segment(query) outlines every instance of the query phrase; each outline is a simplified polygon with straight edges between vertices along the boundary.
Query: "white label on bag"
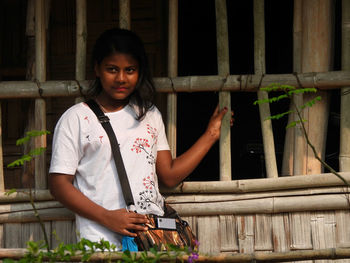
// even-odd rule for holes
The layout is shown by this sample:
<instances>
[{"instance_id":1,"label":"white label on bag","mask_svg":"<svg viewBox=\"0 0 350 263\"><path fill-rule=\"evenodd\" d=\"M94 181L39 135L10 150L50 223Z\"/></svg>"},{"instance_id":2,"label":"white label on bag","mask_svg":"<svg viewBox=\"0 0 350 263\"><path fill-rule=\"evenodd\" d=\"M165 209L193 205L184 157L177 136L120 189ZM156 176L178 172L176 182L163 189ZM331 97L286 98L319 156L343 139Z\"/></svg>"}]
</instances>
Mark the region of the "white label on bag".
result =
<instances>
[{"instance_id":1,"label":"white label on bag","mask_svg":"<svg viewBox=\"0 0 350 263\"><path fill-rule=\"evenodd\" d=\"M175 219L171 218L157 217L156 220L158 229L159 228L172 230L176 230L176 223Z\"/></svg>"}]
</instances>

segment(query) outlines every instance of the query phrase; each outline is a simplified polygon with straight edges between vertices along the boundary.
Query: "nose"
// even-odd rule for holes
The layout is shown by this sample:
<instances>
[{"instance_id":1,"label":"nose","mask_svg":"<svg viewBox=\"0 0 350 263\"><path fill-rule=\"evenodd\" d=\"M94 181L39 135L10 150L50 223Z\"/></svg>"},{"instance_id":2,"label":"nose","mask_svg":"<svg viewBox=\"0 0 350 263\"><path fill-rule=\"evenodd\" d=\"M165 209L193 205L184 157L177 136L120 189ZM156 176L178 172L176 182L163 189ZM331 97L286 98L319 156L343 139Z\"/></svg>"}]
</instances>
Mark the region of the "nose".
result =
<instances>
[{"instance_id":1,"label":"nose","mask_svg":"<svg viewBox=\"0 0 350 263\"><path fill-rule=\"evenodd\" d=\"M124 70L120 70L116 76L116 81L122 83L124 83L126 80L126 74Z\"/></svg>"}]
</instances>

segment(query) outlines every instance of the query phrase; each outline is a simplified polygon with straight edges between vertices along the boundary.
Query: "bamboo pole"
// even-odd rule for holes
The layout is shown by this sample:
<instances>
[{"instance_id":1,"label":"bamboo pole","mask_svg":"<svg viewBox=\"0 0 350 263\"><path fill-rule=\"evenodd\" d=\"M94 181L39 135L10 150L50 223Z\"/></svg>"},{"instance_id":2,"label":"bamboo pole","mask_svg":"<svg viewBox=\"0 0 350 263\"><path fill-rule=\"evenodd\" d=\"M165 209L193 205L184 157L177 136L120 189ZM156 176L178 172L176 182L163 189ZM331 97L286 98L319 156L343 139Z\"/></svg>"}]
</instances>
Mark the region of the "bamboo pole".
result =
<instances>
[{"instance_id":1,"label":"bamboo pole","mask_svg":"<svg viewBox=\"0 0 350 263\"><path fill-rule=\"evenodd\" d=\"M3 163L3 152L2 135L2 104L0 101L0 195L5 189L4 174Z\"/></svg>"},{"instance_id":2,"label":"bamboo pole","mask_svg":"<svg viewBox=\"0 0 350 263\"><path fill-rule=\"evenodd\" d=\"M35 33L36 39L35 43L36 57L35 70L36 80L39 82L44 82L46 79L46 31L45 8L45 0L36 0L35 5ZM45 153L35 158L35 187L39 189L44 189L47 187L46 172L46 155ZM39 98L35 100L35 128L38 130L46 130L46 104L44 99ZM46 136L41 136L35 139L35 148L46 147Z\"/></svg>"},{"instance_id":3,"label":"bamboo pole","mask_svg":"<svg viewBox=\"0 0 350 263\"><path fill-rule=\"evenodd\" d=\"M293 72L301 72L301 45L302 23L302 7L301 9L302 1L300 0L294 0L293 23ZM295 127L294 129L289 128L286 131L284 146L284 150L282 164L282 176L294 175L294 156L299 156L295 152L298 147L296 145L299 138L304 138L299 136L303 134L298 134L302 131L298 130L297 132ZM295 120L296 120L296 116L293 114L289 114L288 119L288 123L290 123ZM298 97L303 96L299 94L293 96L292 100L297 104ZM290 106L289 105L290 110L293 110L292 102Z\"/></svg>"},{"instance_id":4,"label":"bamboo pole","mask_svg":"<svg viewBox=\"0 0 350 263\"><path fill-rule=\"evenodd\" d=\"M275 147L272 128L272 124L271 120L267 120L268 117L271 116L269 103L259 104L259 109L262 132L264 149L264 153L266 169L266 176L269 178L274 178L278 177L277 164L276 162ZM258 0L254 0L254 62L255 74L266 74L265 63L265 44L264 1ZM257 95L259 100L268 99L268 93L264 91L258 91Z\"/></svg>"},{"instance_id":5,"label":"bamboo pole","mask_svg":"<svg viewBox=\"0 0 350 263\"><path fill-rule=\"evenodd\" d=\"M130 4L130 0L119 0L119 27L125 29L131 29L131 23Z\"/></svg>"},{"instance_id":6,"label":"bamboo pole","mask_svg":"<svg viewBox=\"0 0 350 263\"><path fill-rule=\"evenodd\" d=\"M26 80L35 81L35 0L28 0L27 3L26 31L27 49L26 77ZM35 179L35 160L31 160L23 164L23 170L21 179L22 183L22 187L26 187L28 188L34 185ZM28 100L27 115L27 120L25 129L24 133L35 129L35 100ZM23 151L25 154L35 147L35 142L31 140L28 144L24 144Z\"/></svg>"},{"instance_id":7,"label":"bamboo pole","mask_svg":"<svg viewBox=\"0 0 350 263\"><path fill-rule=\"evenodd\" d=\"M200 182L185 182L177 187L172 189L162 189L162 193L171 199L173 195L186 194L194 194L184 198L190 198L187 200L199 200L201 195L210 196L214 201L216 197L226 194L227 198L234 200L248 199L271 196L300 195L308 195L326 193L347 193L346 188L342 187L343 183L336 177L332 173L327 174L303 176L274 178L240 180L225 182L218 181ZM25 192L19 191L8 196L4 193L0 193L0 203L12 203L30 201L29 196ZM33 190L33 197L35 201L49 201L54 200L48 190ZM350 183L350 173L346 172L341 174Z\"/></svg>"},{"instance_id":8,"label":"bamboo pole","mask_svg":"<svg viewBox=\"0 0 350 263\"><path fill-rule=\"evenodd\" d=\"M294 0L294 22L293 61L293 68L294 72L301 72L302 50L302 0ZM293 130L294 134L294 141L293 164L292 175L301 175L306 169L306 164L303 158L298 158L298 156L303 156L305 153L306 142L304 136L302 132L302 128L299 123ZM296 107L300 108L303 104L303 94L294 94L293 97L293 102ZM298 120L297 112L292 115L294 121ZM290 106L291 110L293 110L293 105ZM291 128L287 130L292 130Z\"/></svg>"},{"instance_id":9,"label":"bamboo pole","mask_svg":"<svg viewBox=\"0 0 350 263\"><path fill-rule=\"evenodd\" d=\"M335 195L318 195L308 196L307 199L303 196L273 197L246 200L242 200L219 202L186 203L168 203L182 216L203 216L226 215L236 215L259 214L293 213L298 212L324 211L343 210L349 210L349 203L345 195L337 194Z\"/></svg>"},{"instance_id":10,"label":"bamboo pole","mask_svg":"<svg viewBox=\"0 0 350 263\"><path fill-rule=\"evenodd\" d=\"M333 1L329 0L305 0L302 4L303 19L302 42L302 72L319 71L329 71L331 63L331 49L332 45L331 41L332 29L332 5ZM317 96L321 96L322 100L318 102L310 108L305 108L303 111L307 120L305 123L307 133L313 145L316 149L318 155L324 160L329 110L329 94L325 91L318 91L317 94L304 94L304 103ZM303 158L306 162L306 170L301 174L312 174L321 173L323 169L321 164L315 157L310 147L305 146L306 152L300 156L295 156L295 158Z\"/></svg>"},{"instance_id":11,"label":"bamboo pole","mask_svg":"<svg viewBox=\"0 0 350 263\"><path fill-rule=\"evenodd\" d=\"M350 86L341 89L341 103L340 134L340 144L339 163L339 167L340 171L350 171L350 107L349 109L350 102ZM342 69L346 70L350 70L350 0L343 0L342 3Z\"/></svg>"},{"instance_id":12,"label":"bamboo pole","mask_svg":"<svg viewBox=\"0 0 350 263\"><path fill-rule=\"evenodd\" d=\"M75 216L74 213L69 210L65 208L56 207L54 208L50 208L38 210L38 213L42 221L55 221L70 220L74 220ZM28 210L30 211L21 211L13 213L0 214L0 222L1 224L8 223L21 223L38 222L38 218L35 215L33 210Z\"/></svg>"},{"instance_id":13,"label":"bamboo pole","mask_svg":"<svg viewBox=\"0 0 350 263\"><path fill-rule=\"evenodd\" d=\"M187 196L174 197L166 200L181 216L204 216L227 215L267 214L290 213L295 216L299 212L326 211L344 210L347 211L349 207L349 193L336 193L327 194L323 193L310 195L270 196L261 197L257 196L250 199L240 199L232 200L227 196L216 196L216 200L211 199L211 196L203 196L198 200L192 200ZM6 204L0 206L0 223L38 222L30 203L19 203L17 204ZM49 201L45 202L36 202L36 208L43 221L62 220L70 220L74 219L74 213L65 208L58 201Z\"/></svg>"},{"instance_id":14,"label":"bamboo pole","mask_svg":"<svg viewBox=\"0 0 350 263\"><path fill-rule=\"evenodd\" d=\"M332 195L338 195L345 196L350 194L348 189L341 187L320 187L316 188L296 189L287 189L280 191L277 190L273 191L252 192L242 193L214 193L208 194L204 193L188 194L187 193L179 194L165 195L167 203L175 203L179 204L184 203L197 203L220 202L246 200L259 199L263 198L276 197L303 196L307 199L309 195L310 196L331 194Z\"/></svg>"},{"instance_id":15,"label":"bamboo pole","mask_svg":"<svg viewBox=\"0 0 350 263\"><path fill-rule=\"evenodd\" d=\"M195 261L200 263L201 262L211 263L220 262L232 263L271 262L285 262L311 260L330 259L332 260L350 258L350 248L326 248L328 249L310 250L300 250L284 252L264 252L242 253L221 253L210 255L200 255ZM124 259L122 252L94 252L89 259L89 262L119 261ZM0 250L0 259L4 259L7 258L15 260L23 258L27 254L27 249L17 248L4 248ZM157 262L170 262L174 259L171 254L165 254L158 259ZM70 262L81 262L83 255L75 255L70 258ZM183 262L188 262L188 255L180 254L176 260ZM135 259L142 259L143 257L140 252L132 252L132 256L135 254ZM47 262L50 259L45 257L42 259ZM153 257L149 252L148 256Z\"/></svg>"},{"instance_id":16,"label":"bamboo pole","mask_svg":"<svg viewBox=\"0 0 350 263\"><path fill-rule=\"evenodd\" d=\"M30 201L30 198L27 192L27 190L22 191L21 189L17 189L17 192L13 193L14 194L8 195L4 192L0 193L0 204L3 203L14 203L19 202ZM32 192L32 196L34 201L49 201L54 200L49 190L33 190Z\"/></svg>"},{"instance_id":17,"label":"bamboo pole","mask_svg":"<svg viewBox=\"0 0 350 263\"><path fill-rule=\"evenodd\" d=\"M169 0L169 12L168 35L168 77L172 78L176 77L178 73L178 0ZM167 135L171 151L172 157L175 158L176 156L176 145L177 141L176 137L177 117L177 95L175 91L177 90L171 81L171 90L167 97Z\"/></svg>"},{"instance_id":18,"label":"bamboo pole","mask_svg":"<svg viewBox=\"0 0 350 263\"><path fill-rule=\"evenodd\" d=\"M231 161L231 128L230 124L231 114L231 97L230 92L226 91L219 91L219 108L227 107L228 113L224 117L222 121L220 138L219 142L220 166L220 181L227 181L232 180ZM217 49L218 75L224 77L228 76L230 74L229 59L228 26L227 23L227 19L226 0L215 0L216 20Z\"/></svg>"},{"instance_id":19,"label":"bamboo pole","mask_svg":"<svg viewBox=\"0 0 350 263\"><path fill-rule=\"evenodd\" d=\"M223 182L219 181L197 182L184 182L175 188L169 189L162 189L162 193L239 193L257 192L266 191L280 191L288 189L302 189L311 187L344 186L344 183L332 173L327 173L325 174L303 176L283 177L275 178L253 179L239 180ZM344 172L339 174L341 174L347 182L350 182L350 172Z\"/></svg>"},{"instance_id":20,"label":"bamboo pole","mask_svg":"<svg viewBox=\"0 0 350 263\"><path fill-rule=\"evenodd\" d=\"M222 84L224 80L221 76L205 76L167 77L154 78L154 80L157 92L168 93L172 93L174 89L178 92L201 92L218 91L247 92L257 92L262 75L231 75L227 77L223 88ZM58 80L56 81L35 82L31 81L0 81L0 99L25 98L42 98L72 96L80 96L79 85L82 89L82 93L85 95L92 80L79 81L71 80ZM303 87L316 87L321 90L328 90L337 89L344 86L350 86L350 71L329 71L331 72L309 73L302 73L297 75ZM275 83L279 83L283 85L299 86L294 74L267 74L263 79L262 86L266 86Z\"/></svg>"},{"instance_id":21,"label":"bamboo pole","mask_svg":"<svg viewBox=\"0 0 350 263\"><path fill-rule=\"evenodd\" d=\"M77 81L81 81L86 79L86 60L87 38L87 31L86 4L86 0L76 0L76 58L75 73L75 77ZM80 96L75 99L76 103L83 101L85 99Z\"/></svg>"},{"instance_id":22,"label":"bamboo pole","mask_svg":"<svg viewBox=\"0 0 350 263\"><path fill-rule=\"evenodd\" d=\"M25 211L29 211L33 212L33 208L31 204L29 203L14 203L12 204L4 204L0 205L0 215L3 214L8 214L21 212ZM35 202L35 206L37 210L47 209L52 208L62 208L63 206L62 204L56 201L47 201L43 202Z\"/></svg>"}]
</instances>

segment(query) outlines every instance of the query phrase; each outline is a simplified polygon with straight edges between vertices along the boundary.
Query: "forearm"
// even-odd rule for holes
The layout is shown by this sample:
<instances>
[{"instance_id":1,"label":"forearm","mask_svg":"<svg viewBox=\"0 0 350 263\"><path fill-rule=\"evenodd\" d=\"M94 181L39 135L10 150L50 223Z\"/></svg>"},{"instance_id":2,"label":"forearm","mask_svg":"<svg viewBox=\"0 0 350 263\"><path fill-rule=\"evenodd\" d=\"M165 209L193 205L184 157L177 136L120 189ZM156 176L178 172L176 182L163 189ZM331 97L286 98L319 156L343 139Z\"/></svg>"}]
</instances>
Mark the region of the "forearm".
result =
<instances>
[{"instance_id":1,"label":"forearm","mask_svg":"<svg viewBox=\"0 0 350 263\"><path fill-rule=\"evenodd\" d=\"M198 165L213 145L217 140L216 138L211 135L209 131L206 131L188 150L174 160L168 159L167 165L164 165L164 163L160 163L157 167L157 171L158 175L163 183L168 187L174 187L186 178Z\"/></svg>"},{"instance_id":2,"label":"forearm","mask_svg":"<svg viewBox=\"0 0 350 263\"><path fill-rule=\"evenodd\" d=\"M66 207L75 213L79 215L102 224L103 224L103 215L106 211L106 209L98 205L92 201L83 194L77 189L75 188L70 180L67 180L67 175L55 174L50 174L50 190L55 199L61 203Z\"/></svg>"}]
</instances>

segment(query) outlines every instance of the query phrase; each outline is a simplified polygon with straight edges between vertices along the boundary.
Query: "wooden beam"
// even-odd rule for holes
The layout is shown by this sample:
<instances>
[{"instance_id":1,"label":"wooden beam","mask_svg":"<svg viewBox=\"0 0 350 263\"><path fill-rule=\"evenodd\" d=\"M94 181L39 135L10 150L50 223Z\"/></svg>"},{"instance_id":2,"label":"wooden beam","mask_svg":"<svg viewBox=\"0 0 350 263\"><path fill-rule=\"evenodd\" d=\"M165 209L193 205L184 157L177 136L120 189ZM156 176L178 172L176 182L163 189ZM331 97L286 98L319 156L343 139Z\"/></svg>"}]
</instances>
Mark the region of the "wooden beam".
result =
<instances>
[{"instance_id":1,"label":"wooden beam","mask_svg":"<svg viewBox=\"0 0 350 263\"><path fill-rule=\"evenodd\" d=\"M131 21L130 4L130 0L119 0L119 27L125 29L131 29Z\"/></svg>"},{"instance_id":2,"label":"wooden beam","mask_svg":"<svg viewBox=\"0 0 350 263\"><path fill-rule=\"evenodd\" d=\"M303 175L297 176L283 177L275 178L253 179L238 180L223 182L219 181L197 182L182 182L179 186L170 189L166 188L161 189L162 193L233 193L246 193L251 192L274 191L280 191L288 189L303 189L313 187L344 186L344 183L332 173L328 173L326 174L319 174L304 176ZM340 173L349 184L350 181L350 172Z\"/></svg>"},{"instance_id":3,"label":"wooden beam","mask_svg":"<svg viewBox=\"0 0 350 263\"><path fill-rule=\"evenodd\" d=\"M350 108L350 85L341 89L341 102L340 135L340 142L339 165L339 171L350 171ZM343 0L342 3L342 70L350 70L350 0Z\"/></svg>"},{"instance_id":4,"label":"wooden beam","mask_svg":"<svg viewBox=\"0 0 350 263\"><path fill-rule=\"evenodd\" d=\"M328 0L304 0L302 3L303 25L302 34L302 57L301 68L302 72L319 71L326 71L330 70L332 49L332 13L334 1ZM303 110L304 118L308 121L305 122L306 130L311 141L321 159L324 159L325 155L329 109L329 93L326 91L318 91L317 94L304 94L304 103L312 99L316 96L320 96L323 98L314 105ZM317 174L322 172L323 168L321 164L314 156L313 152L309 146L305 146L306 152L300 156L295 156L295 161L306 163L306 170L300 174Z\"/></svg>"},{"instance_id":5,"label":"wooden beam","mask_svg":"<svg viewBox=\"0 0 350 263\"><path fill-rule=\"evenodd\" d=\"M76 0L76 59L75 76L76 80L80 81L86 79L86 57L87 39L87 35L86 4L86 0Z\"/></svg>"},{"instance_id":6,"label":"wooden beam","mask_svg":"<svg viewBox=\"0 0 350 263\"><path fill-rule=\"evenodd\" d=\"M231 96L229 91L219 91L219 108L227 107L228 113L224 117L222 121L221 127L221 131L219 143L220 169L220 181L228 181L232 179L231 162L231 128L230 124L231 114ZM217 51L218 75L224 78L230 74L229 57L228 29L227 19L226 0L215 0L216 20Z\"/></svg>"},{"instance_id":7,"label":"wooden beam","mask_svg":"<svg viewBox=\"0 0 350 263\"><path fill-rule=\"evenodd\" d=\"M178 73L178 0L169 0L169 11L168 34L168 77L172 78L176 77ZM167 136L173 158L177 157L176 156L177 130L176 132L177 122L177 95L173 88L173 84L174 83L170 82L170 87L171 89L167 97Z\"/></svg>"},{"instance_id":8,"label":"wooden beam","mask_svg":"<svg viewBox=\"0 0 350 263\"><path fill-rule=\"evenodd\" d=\"M86 79L86 61L87 39L87 22L86 13L87 11L86 0L76 0L76 57L75 72L75 76L76 80L80 81ZM80 96L75 99L75 103L80 103L78 102L84 101L84 97Z\"/></svg>"},{"instance_id":9,"label":"wooden beam","mask_svg":"<svg viewBox=\"0 0 350 263\"><path fill-rule=\"evenodd\" d=\"M4 192L5 188L4 176L3 161L3 151L2 134L2 104L0 101L0 193L3 192Z\"/></svg>"},{"instance_id":10,"label":"wooden beam","mask_svg":"<svg viewBox=\"0 0 350 263\"><path fill-rule=\"evenodd\" d=\"M35 74L37 82L44 82L46 79L46 24L45 13L46 13L44 0L36 0L35 5L35 47L36 53L35 62ZM44 153L35 158L35 188L40 189L44 189L47 187L46 168L46 154ZM46 103L43 98L39 98L35 100L35 128L38 130L46 130ZM46 148L46 135L35 138L35 148L44 147Z\"/></svg>"},{"instance_id":11,"label":"wooden beam","mask_svg":"<svg viewBox=\"0 0 350 263\"><path fill-rule=\"evenodd\" d=\"M157 92L167 93L178 92L199 92L218 91L222 90L236 92L256 92L262 75L231 75L224 79L220 76L202 76L170 77L164 77L154 78L154 80ZM46 81L37 83L32 81L0 81L0 99L21 98L42 98L69 96L75 97L80 95L79 86L81 86L83 94L88 90L91 80L80 81L72 80L59 80L55 81ZM316 87L320 90L327 90L338 89L344 86L350 86L350 71L329 71L331 72L313 73L302 73L297 75L304 87ZM263 79L262 87L275 83L298 86L295 76L292 74L267 74ZM39 94L39 86L41 92Z\"/></svg>"},{"instance_id":12,"label":"wooden beam","mask_svg":"<svg viewBox=\"0 0 350 263\"><path fill-rule=\"evenodd\" d=\"M278 177L277 164L276 162L275 147L272 126L272 121L267 117L271 116L269 103L265 103L263 104L259 104L259 109L261 125L263 141L264 149L264 154L266 170L266 176L269 178L274 178ZM265 64L265 32L264 1L258 0L253 0L254 8L254 64L255 74L261 74L261 75L266 73ZM263 100L268 99L268 93L264 91L259 90L257 94L259 100Z\"/></svg>"}]
</instances>

